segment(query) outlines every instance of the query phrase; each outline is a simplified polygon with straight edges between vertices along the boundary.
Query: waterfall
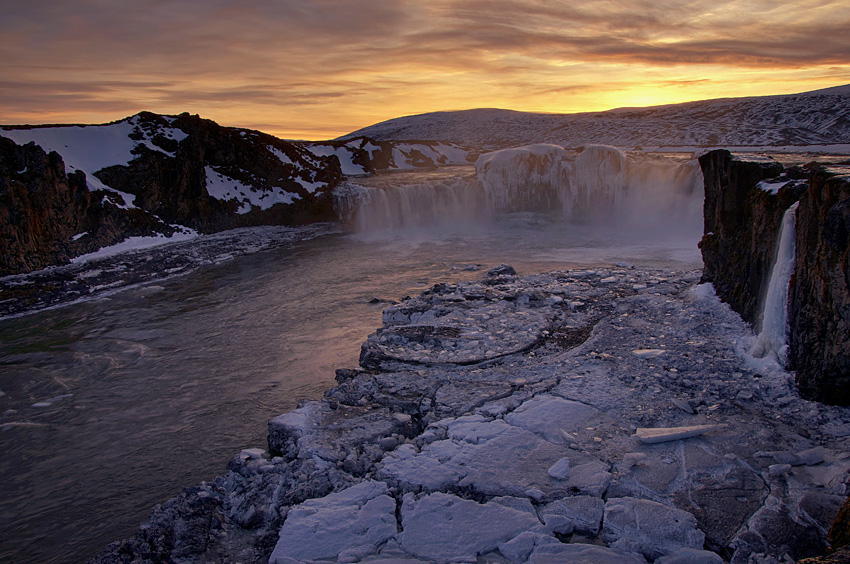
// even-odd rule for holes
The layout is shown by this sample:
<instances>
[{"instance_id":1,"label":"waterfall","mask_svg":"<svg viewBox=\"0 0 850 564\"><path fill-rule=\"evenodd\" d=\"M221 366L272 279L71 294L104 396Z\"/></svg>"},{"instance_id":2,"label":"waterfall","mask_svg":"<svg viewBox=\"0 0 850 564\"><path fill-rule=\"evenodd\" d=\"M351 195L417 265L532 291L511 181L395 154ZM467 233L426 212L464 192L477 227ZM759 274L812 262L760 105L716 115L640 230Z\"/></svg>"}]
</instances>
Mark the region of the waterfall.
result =
<instances>
[{"instance_id":1,"label":"waterfall","mask_svg":"<svg viewBox=\"0 0 850 564\"><path fill-rule=\"evenodd\" d=\"M754 357L761 358L773 352L781 364L786 365L788 354L788 292L790 280L794 269L795 253L796 212L799 202L792 204L784 213L780 229L775 262L771 272L767 293L764 300L761 318L761 330L750 352Z\"/></svg>"},{"instance_id":2,"label":"waterfall","mask_svg":"<svg viewBox=\"0 0 850 564\"><path fill-rule=\"evenodd\" d=\"M353 226L358 233L372 233L440 227L462 227L479 224L487 219L486 206L483 193L474 176L470 175L468 166L459 171L442 169L410 173L391 173L347 182L333 190L334 208L341 220Z\"/></svg>"},{"instance_id":3,"label":"waterfall","mask_svg":"<svg viewBox=\"0 0 850 564\"><path fill-rule=\"evenodd\" d=\"M334 206L340 218L361 233L438 227L465 228L486 223L499 214L518 212L542 212L570 223L598 225L635 237L655 236L666 237L684 232L679 227L701 232L703 192L701 171L696 160L634 153L628 155L615 147L593 145L576 152L554 145L539 144L488 153L480 156L475 165L475 174L470 174L470 167L444 167L407 173L387 173L346 182L334 190Z\"/></svg>"}]
</instances>

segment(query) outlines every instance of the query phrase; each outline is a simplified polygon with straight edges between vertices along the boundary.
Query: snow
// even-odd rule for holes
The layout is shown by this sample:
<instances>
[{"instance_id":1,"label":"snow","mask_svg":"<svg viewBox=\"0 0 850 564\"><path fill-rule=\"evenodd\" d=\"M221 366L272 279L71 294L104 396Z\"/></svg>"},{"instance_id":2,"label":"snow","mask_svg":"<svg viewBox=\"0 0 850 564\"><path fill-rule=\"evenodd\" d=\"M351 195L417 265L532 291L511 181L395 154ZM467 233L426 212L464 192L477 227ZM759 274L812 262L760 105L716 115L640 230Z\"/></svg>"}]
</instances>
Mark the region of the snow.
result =
<instances>
[{"instance_id":1,"label":"snow","mask_svg":"<svg viewBox=\"0 0 850 564\"><path fill-rule=\"evenodd\" d=\"M102 125L43 127L28 129L0 129L0 135L11 139L19 144L34 142L48 152L55 151L61 155L69 171L81 170L88 176L106 167L118 165L126 166L134 157L132 150L139 144L143 144L152 150L171 155L151 142L146 131L142 130L146 137L140 141L135 141L128 136L136 130L139 118L135 117L112 124ZM176 128L162 128L157 131L169 138L179 142L186 138L187 134Z\"/></svg>"},{"instance_id":2,"label":"snow","mask_svg":"<svg viewBox=\"0 0 850 564\"><path fill-rule=\"evenodd\" d=\"M294 164L290 158L284 152L277 148L271 145L267 145L266 148L275 155L282 164Z\"/></svg>"},{"instance_id":3,"label":"snow","mask_svg":"<svg viewBox=\"0 0 850 564\"><path fill-rule=\"evenodd\" d=\"M439 142L431 144L413 144L400 142L394 145L392 151L392 157L396 169L405 170L412 170L418 168L415 163L415 152L421 153L422 156L430 160L436 165L466 164L468 152L458 147Z\"/></svg>"},{"instance_id":4,"label":"snow","mask_svg":"<svg viewBox=\"0 0 850 564\"><path fill-rule=\"evenodd\" d=\"M172 235L168 237L163 235L130 237L117 244L102 248L94 252L76 257L69 260L73 264L79 264L133 251L145 249L158 246L169 243L184 241L198 237L198 233L193 230L186 228L181 228L181 232L176 232Z\"/></svg>"},{"instance_id":5,"label":"snow","mask_svg":"<svg viewBox=\"0 0 850 564\"><path fill-rule=\"evenodd\" d=\"M331 145L312 144L307 147L313 155L324 157L335 155L338 159L340 163L342 174L349 176L354 176L363 175L369 173L360 165L353 163L353 153L348 146L343 146L335 147Z\"/></svg>"},{"instance_id":6,"label":"snow","mask_svg":"<svg viewBox=\"0 0 850 564\"><path fill-rule=\"evenodd\" d=\"M596 143L645 151L698 152L707 148L734 147L750 150L789 151L795 152L808 146L814 151L847 153L850 146L850 104L845 103L849 95L846 86L829 92L792 95L710 100L645 108L628 108L608 111L573 114L542 114L493 109L480 109L451 112L438 112L393 119L358 130L342 138L365 136L379 140L431 139L488 149L493 149L537 143L549 143L574 148Z\"/></svg>"},{"instance_id":7,"label":"snow","mask_svg":"<svg viewBox=\"0 0 850 564\"><path fill-rule=\"evenodd\" d=\"M151 133L146 129L138 126L140 120L139 115L116 123L105 125L40 127L29 129L0 129L0 134L22 145L32 141L48 152L54 151L62 155L68 174L78 170L85 173L89 190L103 190L115 193L121 198L121 202L112 202L125 209L134 209L135 196L115 189L105 184L96 177L95 173L104 168L112 166L126 166L136 157L131 153L135 147L141 144L152 150L171 156L174 155L151 143ZM179 142L186 138L187 134L180 129L173 128L158 128L155 132ZM140 131L145 136L141 141L135 141L128 136L135 131Z\"/></svg>"},{"instance_id":8,"label":"snow","mask_svg":"<svg viewBox=\"0 0 850 564\"><path fill-rule=\"evenodd\" d=\"M241 204L237 211L238 215L250 212L253 205L265 211L277 204L291 204L295 199L299 199L300 195L286 191L279 187L274 187L270 190L259 190L238 180L229 177L217 171L212 166L205 166L206 186L208 194L212 197L224 201L235 200Z\"/></svg>"}]
</instances>

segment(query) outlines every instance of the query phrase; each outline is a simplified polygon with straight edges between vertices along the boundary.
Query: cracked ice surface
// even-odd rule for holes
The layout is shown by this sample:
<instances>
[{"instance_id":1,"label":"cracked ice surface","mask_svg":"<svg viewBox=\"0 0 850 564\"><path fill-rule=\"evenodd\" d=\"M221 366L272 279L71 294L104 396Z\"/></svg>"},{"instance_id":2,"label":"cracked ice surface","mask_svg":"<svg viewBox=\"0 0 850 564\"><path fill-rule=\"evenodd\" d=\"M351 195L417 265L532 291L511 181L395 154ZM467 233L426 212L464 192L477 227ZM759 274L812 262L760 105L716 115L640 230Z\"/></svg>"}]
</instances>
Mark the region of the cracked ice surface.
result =
<instances>
[{"instance_id":1,"label":"cracked ice surface","mask_svg":"<svg viewBox=\"0 0 850 564\"><path fill-rule=\"evenodd\" d=\"M575 563L706 562L780 562L812 555L825 547L825 532L846 495L850 460L850 409L807 402L796 393L791 376L778 365L756 364L746 354L755 337L741 319L715 297L711 286L698 286L700 273L616 267L519 277L501 269L479 282L437 286L386 311L383 327L364 343L360 368L337 371L338 384L325 395L269 422L269 452L246 451L232 461L228 475L202 487L197 495L217 502L224 519L208 518L203 561L280 562L446 563L450 562ZM645 443L637 430L656 429L663 442Z\"/></svg>"}]
</instances>

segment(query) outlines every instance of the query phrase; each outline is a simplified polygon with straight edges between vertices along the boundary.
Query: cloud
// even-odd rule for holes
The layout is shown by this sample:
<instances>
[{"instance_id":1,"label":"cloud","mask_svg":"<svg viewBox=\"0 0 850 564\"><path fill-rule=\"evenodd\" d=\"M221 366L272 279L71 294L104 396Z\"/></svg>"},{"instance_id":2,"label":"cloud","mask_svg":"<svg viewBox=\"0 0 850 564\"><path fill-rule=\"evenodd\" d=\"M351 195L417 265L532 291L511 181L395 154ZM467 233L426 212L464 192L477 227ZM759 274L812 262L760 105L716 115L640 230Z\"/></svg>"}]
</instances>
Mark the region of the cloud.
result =
<instances>
[{"instance_id":1,"label":"cloud","mask_svg":"<svg viewBox=\"0 0 850 564\"><path fill-rule=\"evenodd\" d=\"M312 0L277 0L152 0L117 3L110 0L26 1L6 8L0 27L0 123L43 113L53 116L131 111L191 111L267 124L278 122L259 117L274 111L301 121L335 119L341 122L396 117L388 112L416 113L436 109L510 105L518 109L574 110L607 101L617 91L651 86L694 97L724 84L719 75L785 84L817 75L811 69L833 69L820 75L850 81L850 7L844 1L644 0L554 2L545 0Z\"/></svg>"}]
</instances>

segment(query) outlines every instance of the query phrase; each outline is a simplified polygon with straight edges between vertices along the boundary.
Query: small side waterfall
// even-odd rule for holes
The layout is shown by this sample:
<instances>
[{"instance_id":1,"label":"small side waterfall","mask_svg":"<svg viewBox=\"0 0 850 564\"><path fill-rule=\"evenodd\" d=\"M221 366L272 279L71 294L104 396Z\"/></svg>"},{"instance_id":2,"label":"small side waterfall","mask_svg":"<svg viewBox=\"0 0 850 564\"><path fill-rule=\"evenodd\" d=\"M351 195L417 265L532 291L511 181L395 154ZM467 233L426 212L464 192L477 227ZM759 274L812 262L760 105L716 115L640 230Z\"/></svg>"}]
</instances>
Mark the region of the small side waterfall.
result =
<instances>
[{"instance_id":1,"label":"small side waterfall","mask_svg":"<svg viewBox=\"0 0 850 564\"><path fill-rule=\"evenodd\" d=\"M775 263L771 273L767 292L764 301L761 318L761 330L750 352L754 357L762 358L773 352L783 366L788 362L788 293L790 280L794 270L795 256L796 214L798 203L794 203L783 215L777 248Z\"/></svg>"}]
</instances>

